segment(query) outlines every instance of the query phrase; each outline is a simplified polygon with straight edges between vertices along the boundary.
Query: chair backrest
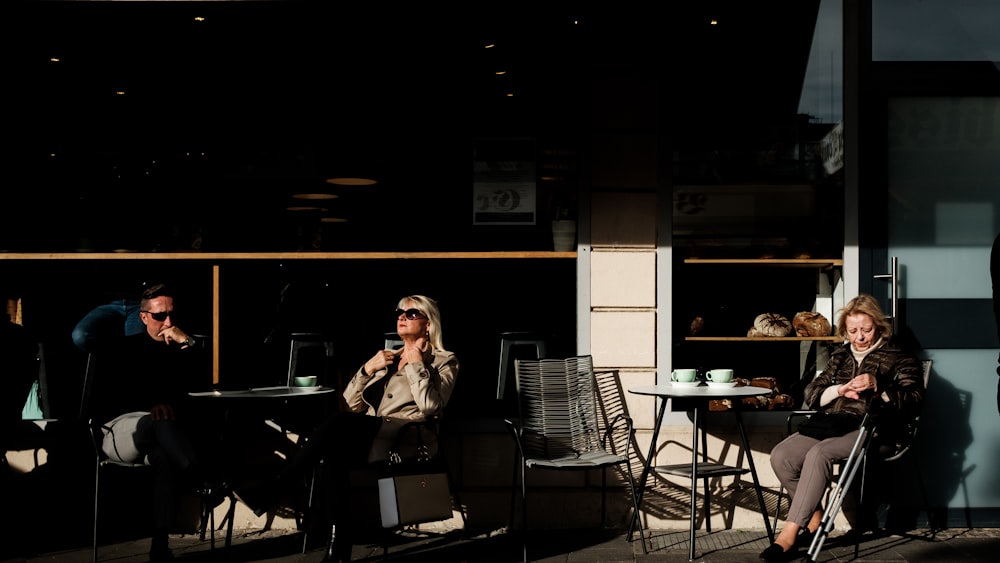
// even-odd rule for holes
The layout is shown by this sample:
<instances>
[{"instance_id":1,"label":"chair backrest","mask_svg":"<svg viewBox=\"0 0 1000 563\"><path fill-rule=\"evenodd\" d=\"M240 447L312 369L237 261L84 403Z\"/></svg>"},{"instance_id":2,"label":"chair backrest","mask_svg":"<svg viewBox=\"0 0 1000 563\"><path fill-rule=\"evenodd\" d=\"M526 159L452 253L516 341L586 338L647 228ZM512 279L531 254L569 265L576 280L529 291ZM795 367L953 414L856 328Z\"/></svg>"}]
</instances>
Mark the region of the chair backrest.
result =
<instances>
[{"instance_id":1,"label":"chair backrest","mask_svg":"<svg viewBox=\"0 0 1000 563\"><path fill-rule=\"evenodd\" d=\"M286 385L292 386L296 375L317 375L322 385L329 358L334 358L334 341L332 336L320 333L291 333L287 381ZM305 373L306 369L310 369L310 373Z\"/></svg>"},{"instance_id":2,"label":"chair backrest","mask_svg":"<svg viewBox=\"0 0 1000 563\"><path fill-rule=\"evenodd\" d=\"M895 450L884 457L884 461L893 461L903 457L915 442L918 429L920 416L918 414L908 423L907 428L909 435L902 438L905 438L897 444ZM933 360L924 360L921 362L923 379L925 392L929 384Z\"/></svg>"},{"instance_id":3,"label":"chair backrest","mask_svg":"<svg viewBox=\"0 0 1000 563\"><path fill-rule=\"evenodd\" d=\"M507 392L511 389L511 380L509 376L514 368L515 359L541 359L546 357L546 339L536 333L526 332L506 332L501 334L501 342L497 391L497 401L503 401Z\"/></svg>"},{"instance_id":4,"label":"chair backrest","mask_svg":"<svg viewBox=\"0 0 1000 563\"><path fill-rule=\"evenodd\" d=\"M403 346L403 341L401 340L396 332L385 332L384 335L384 349L391 349L393 350Z\"/></svg>"},{"instance_id":5,"label":"chair backrest","mask_svg":"<svg viewBox=\"0 0 1000 563\"><path fill-rule=\"evenodd\" d=\"M515 366L516 383L522 439L525 457L551 459L578 457L587 453L601 450L601 441L596 394L596 384L591 356L576 356L563 359L517 360Z\"/></svg>"}]
</instances>

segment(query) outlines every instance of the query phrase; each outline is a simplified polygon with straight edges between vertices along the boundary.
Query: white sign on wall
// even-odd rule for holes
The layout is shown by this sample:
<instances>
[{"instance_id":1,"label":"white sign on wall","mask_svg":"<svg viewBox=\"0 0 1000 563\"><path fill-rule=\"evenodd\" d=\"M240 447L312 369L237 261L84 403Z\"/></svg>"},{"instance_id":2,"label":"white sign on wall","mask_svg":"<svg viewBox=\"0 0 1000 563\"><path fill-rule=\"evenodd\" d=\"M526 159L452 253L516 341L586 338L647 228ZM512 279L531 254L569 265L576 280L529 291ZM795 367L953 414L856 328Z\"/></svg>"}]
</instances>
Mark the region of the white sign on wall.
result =
<instances>
[{"instance_id":1,"label":"white sign on wall","mask_svg":"<svg viewBox=\"0 0 1000 563\"><path fill-rule=\"evenodd\" d=\"M532 225L536 223L536 173L533 139L477 139L474 156L473 197L473 225Z\"/></svg>"}]
</instances>

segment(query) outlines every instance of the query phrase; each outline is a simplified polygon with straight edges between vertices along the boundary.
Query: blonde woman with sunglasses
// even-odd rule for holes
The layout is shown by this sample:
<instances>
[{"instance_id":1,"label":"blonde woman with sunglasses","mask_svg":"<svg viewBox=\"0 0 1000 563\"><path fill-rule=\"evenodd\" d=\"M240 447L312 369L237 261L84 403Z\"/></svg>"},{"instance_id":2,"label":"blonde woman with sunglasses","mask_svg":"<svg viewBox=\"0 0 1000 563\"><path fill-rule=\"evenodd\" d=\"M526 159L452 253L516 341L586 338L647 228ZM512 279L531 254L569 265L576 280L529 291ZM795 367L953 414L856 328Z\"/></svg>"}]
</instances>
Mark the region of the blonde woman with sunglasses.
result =
<instances>
[{"instance_id":1,"label":"blonde woman with sunglasses","mask_svg":"<svg viewBox=\"0 0 1000 563\"><path fill-rule=\"evenodd\" d=\"M459 371L459 363L456 355L444 348L440 312L436 301L423 295L410 295L398 300L394 314L396 331L404 346L394 349L380 349L357 369L343 393L347 411L334 413L309 436L304 445L286 464L277 477L260 491L254 512L261 515L278 505L281 496L302 485L303 479L322 459L327 495L324 501L324 513L330 524L331 538L324 561L349 560L356 509L348 504L351 469L364 467L386 459L399 431L406 423L440 417L451 396ZM427 443L431 450L436 450L436 443Z\"/></svg>"}]
</instances>

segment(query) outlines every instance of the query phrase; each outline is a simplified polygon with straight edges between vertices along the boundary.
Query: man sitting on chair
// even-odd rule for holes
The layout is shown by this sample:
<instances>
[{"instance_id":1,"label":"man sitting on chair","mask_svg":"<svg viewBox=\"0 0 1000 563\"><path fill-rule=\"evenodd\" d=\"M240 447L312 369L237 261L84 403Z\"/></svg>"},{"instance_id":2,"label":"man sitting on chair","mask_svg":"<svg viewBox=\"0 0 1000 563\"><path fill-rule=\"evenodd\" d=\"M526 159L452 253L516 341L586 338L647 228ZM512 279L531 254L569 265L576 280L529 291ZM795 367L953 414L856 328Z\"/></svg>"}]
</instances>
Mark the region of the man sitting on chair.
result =
<instances>
[{"instance_id":1,"label":"man sitting on chair","mask_svg":"<svg viewBox=\"0 0 1000 563\"><path fill-rule=\"evenodd\" d=\"M186 410L187 392L196 386L198 346L191 336L175 324L174 294L165 284L155 284L143 291L140 303L140 316L146 331L123 338L119 346L98 356L90 417L95 421L105 421L102 427L104 433L103 450L110 459L128 463L148 463L155 468L155 484L153 495L153 527L150 561L173 559L168 544L168 534L174 524L178 495L185 489L193 490L204 485L206 476L190 439L193 423Z\"/></svg>"}]
</instances>

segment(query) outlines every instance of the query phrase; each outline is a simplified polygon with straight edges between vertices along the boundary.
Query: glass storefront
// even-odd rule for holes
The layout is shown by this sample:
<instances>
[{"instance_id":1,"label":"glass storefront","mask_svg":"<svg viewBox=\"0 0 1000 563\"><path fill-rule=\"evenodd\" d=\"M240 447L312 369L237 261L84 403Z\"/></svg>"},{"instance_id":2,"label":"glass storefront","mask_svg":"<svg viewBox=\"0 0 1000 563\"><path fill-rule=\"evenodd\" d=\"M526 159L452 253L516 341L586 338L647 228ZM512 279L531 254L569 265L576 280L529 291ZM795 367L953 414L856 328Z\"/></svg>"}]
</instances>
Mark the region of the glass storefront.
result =
<instances>
[{"instance_id":1,"label":"glass storefront","mask_svg":"<svg viewBox=\"0 0 1000 563\"><path fill-rule=\"evenodd\" d=\"M1000 18L1000 7L995 2L972 0L968 2L883 0L871 2L871 64L863 79L874 95L864 102L877 108L862 125L872 138L885 139L884 146L870 147L864 154L869 165L861 164L862 194L860 203L884 211L884 220L861 221L862 254L873 274L888 273L893 259L899 274L893 285L862 277L861 290L874 292L888 304L896 300L900 326L925 357L934 361L922 425L921 465L925 481L934 485L929 491L931 506L947 506L950 525L967 525L965 509L971 510L972 526L994 525L1000 500L1000 487L993 468L1000 452L1000 428L997 424L997 327L992 308L990 249L1000 227L1000 92L1000 41L994 29Z\"/></svg>"}]
</instances>

